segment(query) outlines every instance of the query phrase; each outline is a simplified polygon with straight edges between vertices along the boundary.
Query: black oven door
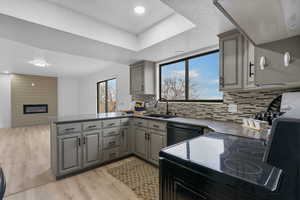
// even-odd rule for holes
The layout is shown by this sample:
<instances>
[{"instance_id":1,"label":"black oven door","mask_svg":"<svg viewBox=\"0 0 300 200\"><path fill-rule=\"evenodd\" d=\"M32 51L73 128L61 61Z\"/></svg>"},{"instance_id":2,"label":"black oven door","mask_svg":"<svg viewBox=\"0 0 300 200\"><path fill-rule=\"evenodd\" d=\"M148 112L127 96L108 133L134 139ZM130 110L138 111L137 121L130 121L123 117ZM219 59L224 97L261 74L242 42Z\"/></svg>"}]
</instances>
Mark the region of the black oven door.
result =
<instances>
[{"instance_id":1,"label":"black oven door","mask_svg":"<svg viewBox=\"0 0 300 200\"><path fill-rule=\"evenodd\" d=\"M175 181L175 200L207 200L207 198L203 195L187 186L181 183L182 182Z\"/></svg>"}]
</instances>

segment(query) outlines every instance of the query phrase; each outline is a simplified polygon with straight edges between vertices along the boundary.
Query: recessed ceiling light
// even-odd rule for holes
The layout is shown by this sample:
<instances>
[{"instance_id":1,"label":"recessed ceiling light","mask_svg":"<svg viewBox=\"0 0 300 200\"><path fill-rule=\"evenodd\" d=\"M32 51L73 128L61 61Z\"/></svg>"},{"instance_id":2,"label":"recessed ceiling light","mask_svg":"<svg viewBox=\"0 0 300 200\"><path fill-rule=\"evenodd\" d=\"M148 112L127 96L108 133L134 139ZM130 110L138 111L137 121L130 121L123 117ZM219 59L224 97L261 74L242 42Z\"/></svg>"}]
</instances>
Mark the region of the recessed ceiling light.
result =
<instances>
[{"instance_id":1,"label":"recessed ceiling light","mask_svg":"<svg viewBox=\"0 0 300 200\"><path fill-rule=\"evenodd\" d=\"M7 71L3 71L4 74L9 74L9 71L5 70Z\"/></svg>"},{"instance_id":2,"label":"recessed ceiling light","mask_svg":"<svg viewBox=\"0 0 300 200\"><path fill-rule=\"evenodd\" d=\"M28 63L33 65L39 67L43 68L51 66L51 64L46 61L46 60L42 58L37 58L39 59L35 59L33 60L28 62Z\"/></svg>"},{"instance_id":3,"label":"recessed ceiling light","mask_svg":"<svg viewBox=\"0 0 300 200\"><path fill-rule=\"evenodd\" d=\"M134 12L139 15L140 15L144 14L146 10L145 7L141 6L137 6L134 8Z\"/></svg>"}]
</instances>

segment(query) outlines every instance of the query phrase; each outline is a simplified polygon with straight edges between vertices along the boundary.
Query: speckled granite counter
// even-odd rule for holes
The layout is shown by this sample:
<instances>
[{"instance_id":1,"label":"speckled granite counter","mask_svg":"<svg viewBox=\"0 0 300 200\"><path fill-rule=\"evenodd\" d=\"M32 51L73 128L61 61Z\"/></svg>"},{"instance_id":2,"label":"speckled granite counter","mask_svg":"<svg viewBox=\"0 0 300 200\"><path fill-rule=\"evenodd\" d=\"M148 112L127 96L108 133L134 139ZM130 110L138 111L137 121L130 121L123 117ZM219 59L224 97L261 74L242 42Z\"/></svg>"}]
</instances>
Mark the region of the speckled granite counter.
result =
<instances>
[{"instance_id":1,"label":"speckled granite counter","mask_svg":"<svg viewBox=\"0 0 300 200\"><path fill-rule=\"evenodd\" d=\"M152 117L141 115L135 115L118 112L113 113L82 115L60 117L49 119L54 123L58 124L79 122L99 120L108 119L118 118L131 117L147 119L157 120L169 122L180 123L184 124L200 126L205 127L211 129L216 132L249 138L262 139L264 140L266 137L266 133L262 133L258 131L248 128L244 127L240 124L228 122L222 122L210 120L193 119L180 117L170 118L167 119L163 118Z\"/></svg>"}]
</instances>

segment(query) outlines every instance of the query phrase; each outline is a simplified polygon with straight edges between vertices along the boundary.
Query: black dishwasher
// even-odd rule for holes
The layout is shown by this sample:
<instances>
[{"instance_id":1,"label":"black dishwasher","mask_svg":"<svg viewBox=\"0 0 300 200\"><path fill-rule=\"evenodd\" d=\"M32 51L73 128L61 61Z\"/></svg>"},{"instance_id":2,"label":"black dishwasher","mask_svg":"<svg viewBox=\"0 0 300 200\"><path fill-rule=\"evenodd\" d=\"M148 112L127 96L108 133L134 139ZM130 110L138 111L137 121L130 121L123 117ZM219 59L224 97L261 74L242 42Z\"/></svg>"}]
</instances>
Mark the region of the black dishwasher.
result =
<instances>
[{"instance_id":1,"label":"black dishwasher","mask_svg":"<svg viewBox=\"0 0 300 200\"><path fill-rule=\"evenodd\" d=\"M187 140L203 135L204 131L203 127L196 126L192 125L188 125L175 123L168 123L167 126L167 146L173 145L183 141Z\"/></svg>"}]
</instances>

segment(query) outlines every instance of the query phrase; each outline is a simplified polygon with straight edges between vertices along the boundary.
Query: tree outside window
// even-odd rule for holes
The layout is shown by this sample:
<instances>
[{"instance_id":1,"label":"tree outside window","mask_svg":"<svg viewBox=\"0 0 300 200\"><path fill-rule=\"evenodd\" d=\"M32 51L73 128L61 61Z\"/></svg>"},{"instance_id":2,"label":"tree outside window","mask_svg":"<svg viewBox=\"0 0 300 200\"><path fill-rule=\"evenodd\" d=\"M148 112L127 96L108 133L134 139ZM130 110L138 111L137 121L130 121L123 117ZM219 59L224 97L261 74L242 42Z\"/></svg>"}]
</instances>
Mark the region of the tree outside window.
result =
<instances>
[{"instance_id":1,"label":"tree outside window","mask_svg":"<svg viewBox=\"0 0 300 200\"><path fill-rule=\"evenodd\" d=\"M166 99L169 101L198 101L217 102L221 102L223 98L223 93L219 91L219 51L214 51L203 54L183 59L169 63L160 65L160 99Z\"/></svg>"},{"instance_id":2,"label":"tree outside window","mask_svg":"<svg viewBox=\"0 0 300 200\"><path fill-rule=\"evenodd\" d=\"M116 110L116 106L117 102L116 97L116 79L112 79L103 81L97 83L97 112L100 113L115 112Z\"/></svg>"}]
</instances>

